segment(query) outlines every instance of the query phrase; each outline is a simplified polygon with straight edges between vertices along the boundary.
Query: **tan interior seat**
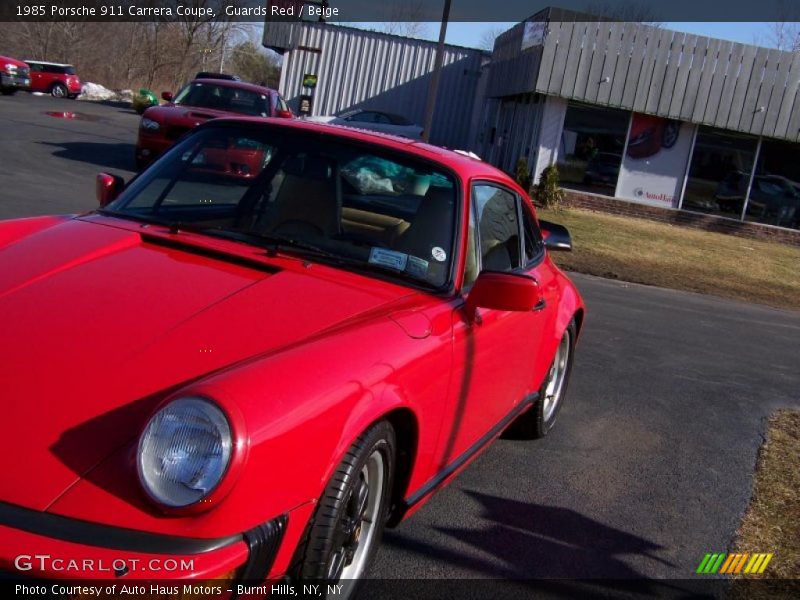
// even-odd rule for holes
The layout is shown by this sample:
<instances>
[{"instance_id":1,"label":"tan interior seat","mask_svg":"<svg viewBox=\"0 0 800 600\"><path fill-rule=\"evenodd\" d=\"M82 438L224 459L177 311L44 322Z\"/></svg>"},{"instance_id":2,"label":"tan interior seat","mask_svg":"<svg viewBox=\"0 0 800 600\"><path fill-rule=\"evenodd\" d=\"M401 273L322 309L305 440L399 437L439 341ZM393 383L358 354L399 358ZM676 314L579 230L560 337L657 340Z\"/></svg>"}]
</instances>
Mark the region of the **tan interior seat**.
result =
<instances>
[{"instance_id":1,"label":"tan interior seat","mask_svg":"<svg viewBox=\"0 0 800 600\"><path fill-rule=\"evenodd\" d=\"M420 202L417 212L406 231L398 240L396 249L424 260L428 262L428 278L432 283L441 284L447 280L446 268L453 241L453 220L455 196L453 188L430 187ZM445 259L440 261L441 251L444 252Z\"/></svg>"},{"instance_id":2,"label":"tan interior seat","mask_svg":"<svg viewBox=\"0 0 800 600\"><path fill-rule=\"evenodd\" d=\"M340 232L340 205L337 198L335 166L331 160L321 157L304 155L290 158L284 167L285 175L276 196L271 220L272 225L269 231L286 235L334 236Z\"/></svg>"}]
</instances>

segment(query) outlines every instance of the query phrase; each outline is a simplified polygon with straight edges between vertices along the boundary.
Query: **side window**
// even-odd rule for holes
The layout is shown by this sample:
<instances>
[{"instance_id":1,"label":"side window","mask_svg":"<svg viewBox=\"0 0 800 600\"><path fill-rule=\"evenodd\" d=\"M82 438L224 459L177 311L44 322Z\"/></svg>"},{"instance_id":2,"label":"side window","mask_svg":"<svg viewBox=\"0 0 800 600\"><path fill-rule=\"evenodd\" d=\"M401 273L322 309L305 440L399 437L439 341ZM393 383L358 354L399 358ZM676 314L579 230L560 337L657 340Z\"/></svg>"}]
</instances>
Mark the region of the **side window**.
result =
<instances>
[{"instance_id":1,"label":"side window","mask_svg":"<svg viewBox=\"0 0 800 600\"><path fill-rule=\"evenodd\" d=\"M521 207L523 227L524 245L524 264L529 265L540 256L543 249L543 243L541 233L528 207L525 202L521 202Z\"/></svg>"},{"instance_id":2,"label":"side window","mask_svg":"<svg viewBox=\"0 0 800 600\"><path fill-rule=\"evenodd\" d=\"M503 271L512 271L520 266L520 232L516 196L507 190L488 184L478 184L473 187L473 201L476 213L478 234L480 243L481 265L482 270Z\"/></svg>"},{"instance_id":3,"label":"side window","mask_svg":"<svg viewBox=\"0 0 800 600\"><path fill-rule=\"evenodd\" d=\"M376 113L372 112L361 112L363 113L358 113L352 116L350 120L355 122L372 123L376 122Z\"/></svg>"}]
</instances>

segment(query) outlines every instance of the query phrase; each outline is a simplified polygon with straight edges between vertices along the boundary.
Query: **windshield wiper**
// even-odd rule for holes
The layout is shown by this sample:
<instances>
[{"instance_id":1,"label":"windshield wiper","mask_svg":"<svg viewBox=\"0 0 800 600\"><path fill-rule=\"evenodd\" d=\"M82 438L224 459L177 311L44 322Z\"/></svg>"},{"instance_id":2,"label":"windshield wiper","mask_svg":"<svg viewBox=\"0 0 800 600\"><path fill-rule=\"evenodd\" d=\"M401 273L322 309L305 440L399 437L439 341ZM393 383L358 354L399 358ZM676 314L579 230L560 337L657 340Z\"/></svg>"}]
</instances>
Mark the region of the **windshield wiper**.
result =
<instances>
[{"instance_id":1,"label":"windshield wiper","mask_svg":"<svg viewBox=\"0 0 800 600\"><path fill-rule=\"evenodd\" d=\"M97 209L98 214L132 220L148 224L160 225L168 228L171 233L179 233L181 230L193 232L204 232L206 228L200 228L179 220L175 220L163 219L156 217L134 213L123 212L104 209Z\"/></svg>"},{"instance_id":2,"label":"windshield wiper","mask_svg":"<svg viewBox=\"0 0 800 600\"><path fill-rule=\"evenodd\" d=\"M209 235L241 241L250 242L254 239L260 242L271 252L295 252L302 255L317 257L357 271L368 271L384 275L388 275L426 289L438 289L436 286L402 271L334 253L311 243L288 236L271 233L242 232L216 229L211 229L202 231Z\"/></svg>"}]
</instances>

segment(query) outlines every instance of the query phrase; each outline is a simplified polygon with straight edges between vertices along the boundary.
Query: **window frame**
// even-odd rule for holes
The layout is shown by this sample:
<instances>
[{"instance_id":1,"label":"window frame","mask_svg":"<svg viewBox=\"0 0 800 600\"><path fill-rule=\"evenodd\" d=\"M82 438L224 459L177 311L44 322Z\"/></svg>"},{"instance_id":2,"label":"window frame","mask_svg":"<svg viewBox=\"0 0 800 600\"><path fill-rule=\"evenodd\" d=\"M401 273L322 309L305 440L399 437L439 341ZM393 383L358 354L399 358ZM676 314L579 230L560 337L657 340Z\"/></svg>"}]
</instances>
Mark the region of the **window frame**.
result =
<instances>
[{"instance_id":1,"label":"window frame","mask_svg":"<svg viewBox=\"0 0 800 600\"><path fill-rule=\"evenodd\" d=\"M545 247L538 221L531 207L522 208L526 200L520 193L504 183L490 179L476 178L469 181L470 204L468 217L474 219L476 241L475 246L477 255L476 259L478 268L476 279L483 270L483 256L475 196L475 187L480 186L485 186L497 188L510 194L514 197L517 215L517 220L519 247L518 252L519 259L518 264L508 273L517 274L525 274L543 262L545 254ZM525 247L525 233L523 209L527 211L535 230L539 235L538 242L539 252L530 260L526 260ZM462 293L468 291L475 282L466 283L464 279L466 275L466 259L462 267L462 284L461 289ZM468 239L465 239L466 251L469 247ZM469 226L467 226L467 238L469 234Z\"/></svg>"}]
</instances>

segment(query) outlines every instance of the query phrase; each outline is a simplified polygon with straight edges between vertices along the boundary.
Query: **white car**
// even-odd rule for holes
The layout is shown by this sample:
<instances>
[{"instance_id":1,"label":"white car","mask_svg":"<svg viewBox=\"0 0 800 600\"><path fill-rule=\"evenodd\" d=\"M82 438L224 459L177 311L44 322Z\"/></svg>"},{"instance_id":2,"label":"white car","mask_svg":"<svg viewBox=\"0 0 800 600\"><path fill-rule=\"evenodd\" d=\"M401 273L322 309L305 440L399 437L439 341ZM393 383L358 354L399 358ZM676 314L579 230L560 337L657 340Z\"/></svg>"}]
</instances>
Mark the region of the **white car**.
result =
<instances>
[{"instance_id":1,"label":"white car","mask_svg":"<svg viewBox=\"0 0 800 600\"><path fill-rule=\"evenodd\" d=\"M311 121L341 125L359 128L390 134L417 140L422 139L423 128L396 114L379 111L358 109L346 112L338 116L326 116L308 117L307 120Z\"/></svg>"}]
</instances>

